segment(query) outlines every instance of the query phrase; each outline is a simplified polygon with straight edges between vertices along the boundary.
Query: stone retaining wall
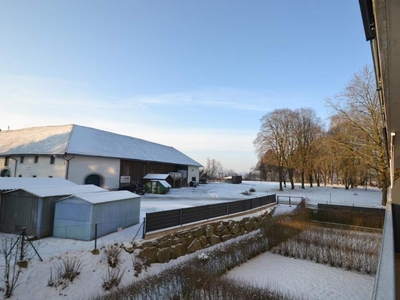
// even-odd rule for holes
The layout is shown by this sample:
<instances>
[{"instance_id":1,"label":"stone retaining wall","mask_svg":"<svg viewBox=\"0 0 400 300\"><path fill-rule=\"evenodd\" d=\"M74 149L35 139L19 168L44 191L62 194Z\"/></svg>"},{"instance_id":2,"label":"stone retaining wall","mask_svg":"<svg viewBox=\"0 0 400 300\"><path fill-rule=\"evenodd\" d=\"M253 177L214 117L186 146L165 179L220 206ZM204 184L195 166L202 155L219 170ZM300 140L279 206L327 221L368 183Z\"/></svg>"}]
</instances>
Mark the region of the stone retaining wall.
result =
<instances>
[{"instance_id":1,"label":"stone retaining wall","mask_svg":"<svg viewBox=\"0 0 400 300\"><path fill-rule=\"evenodd\" d=\"M193 253L201 249L209 247L229 240L253 231L259 229L262 222L268 213L254 217L246 217L239 221L218 221L206 224L170 234L151 240L140 243L135 242L131 251L135 251L138 258L147 260L150 263L165 263L171 260L187 254Z\"/></svg>"}]
</instances>

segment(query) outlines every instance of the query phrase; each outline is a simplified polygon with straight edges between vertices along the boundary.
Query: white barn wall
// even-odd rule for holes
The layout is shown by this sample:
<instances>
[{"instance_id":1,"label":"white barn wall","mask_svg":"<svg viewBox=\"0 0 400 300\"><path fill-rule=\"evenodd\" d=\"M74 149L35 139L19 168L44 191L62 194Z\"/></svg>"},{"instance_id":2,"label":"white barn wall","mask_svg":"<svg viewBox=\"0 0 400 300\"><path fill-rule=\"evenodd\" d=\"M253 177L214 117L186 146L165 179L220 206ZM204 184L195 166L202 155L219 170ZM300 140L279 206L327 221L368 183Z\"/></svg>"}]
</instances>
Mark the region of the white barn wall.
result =
<instances>
[{"instance_id":1,"label":"white barn wall","mask_svg":"<svg viewBox=\"0 0 400 300\"><path fill-rule=\"evenodd\" d=\"M120 163L120 159L100 157L80 156L76 155L70 162L68 176L68 180L69 180L77 184L84 184L87 176L92 174L96 174L103 178L103 184L101 187L111 190L115 190L119 188Z\"/></svg>"},{"instance_id":2,"label":"white barn wall","mask_svg":"<svg viewBox=\"0 0 400 300\"><path fill-rule=\"evenodd\" d=\"M188 166L188 176L187 181L188 179L188 184L189 184L191 180L192 182L192 177L195 177L196 179L196 183L199 183L199 167L195 166Z\"/></svg>"},{"instance_id":3,"label":"white barn wall","mask_svg":"<svg viewBox=\"0 0 400 300\"><path fill-rule=\"evenodd\" d=\"M13 155L12 158L9 158L9 163L8 167L4 166L5 162L5 158L3 157L0 158L0 171L4 169L9 169L11 176L9 177L58 177L65 178L66 166L65 160L60 157L56 156L54 159L54 164L50 164L51 156L38 156L39 158L37 163L35 163L35 155L24 155L24 161L22 164L20 161L21 156ZM17 163L17 169L15 167Z\"/></svg>"}]
</instances>

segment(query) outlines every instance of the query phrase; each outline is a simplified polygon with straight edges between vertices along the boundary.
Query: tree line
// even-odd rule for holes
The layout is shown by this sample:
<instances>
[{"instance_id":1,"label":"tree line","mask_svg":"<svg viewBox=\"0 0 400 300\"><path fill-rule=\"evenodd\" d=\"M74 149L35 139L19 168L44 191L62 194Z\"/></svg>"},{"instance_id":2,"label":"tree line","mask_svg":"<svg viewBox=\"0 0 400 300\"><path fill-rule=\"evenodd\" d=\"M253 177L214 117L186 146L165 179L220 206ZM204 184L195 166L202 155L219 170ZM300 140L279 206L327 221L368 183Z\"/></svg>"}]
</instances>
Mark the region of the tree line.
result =
<instances>
[{"instance_id":1,"label":"tree line","mask_svg":"<svg viewBox=\"0 0 400 300\"><path fill-rule=\"evenodd\" d=\"M340 183L344 185L346 189L359 185L376 185L382 189L382 205L386 205L389 182L388 152L384 127L384 117L379 96L375 87L375 77L370 67L365 66L361 71L355 74L340 94L331 99L326 99L327 105L331 108L330 123L327 127L316 114L312 108L291 109L287 108L273 110L262 117L260 129L254 142L255 149L258 156L258 162L252 173L258 173L261 180L278 180L281 192L288 181L292 189L296 188L294 182L299 181L303 189L307 182L311 187L314 185Z\"/></svg>"}]
</instances>

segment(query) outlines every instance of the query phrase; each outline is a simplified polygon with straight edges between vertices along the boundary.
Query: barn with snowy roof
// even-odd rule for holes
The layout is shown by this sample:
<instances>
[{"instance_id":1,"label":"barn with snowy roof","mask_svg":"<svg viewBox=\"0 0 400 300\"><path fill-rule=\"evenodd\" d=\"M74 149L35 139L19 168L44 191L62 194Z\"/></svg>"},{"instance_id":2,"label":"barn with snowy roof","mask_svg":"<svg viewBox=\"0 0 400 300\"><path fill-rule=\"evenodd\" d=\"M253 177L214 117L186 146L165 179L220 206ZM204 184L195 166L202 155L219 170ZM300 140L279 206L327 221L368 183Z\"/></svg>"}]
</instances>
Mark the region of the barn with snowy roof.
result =
<instances>
[{"instance_id":1,"label":"barn with snowy roof","mask_svg":"<svg viewBox=\"0 0 400 300\"><path fill-rule=\"evenodd\" d=\"M117 134L101 130L78 125L72 124L68 125L36 127L4 131L0 131L0 177L59 177L67 179L77 184L93 184L111 190L115 190L124 185L135 182L141 183L144 176L150 173L162 174L175 173L183 174L178 184L185 186L194 180L198 183L200 164L175 148L124 135Z\"/></svg>"}]
</instances>

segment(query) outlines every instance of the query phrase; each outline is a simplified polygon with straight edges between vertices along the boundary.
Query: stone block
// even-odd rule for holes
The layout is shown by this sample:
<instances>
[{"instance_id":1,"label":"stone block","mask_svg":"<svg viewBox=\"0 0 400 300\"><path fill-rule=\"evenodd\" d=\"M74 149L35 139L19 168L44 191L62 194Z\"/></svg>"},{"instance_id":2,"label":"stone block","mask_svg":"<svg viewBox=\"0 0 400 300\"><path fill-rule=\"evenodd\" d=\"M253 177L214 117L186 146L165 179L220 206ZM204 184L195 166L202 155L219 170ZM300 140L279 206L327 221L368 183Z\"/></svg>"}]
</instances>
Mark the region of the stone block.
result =
<instances>
[{"instance_id":1,"label":"stone block","mask_svg":"<svg viewBox=\"0 0 400 300\"><path fill-rule=\"evenodd\" d=\"M137 256L138 258L147 260L150 263L156 263L157 261L157 252L158 252L156 247L148 247L144 248L139 252Z\"/></svg>"},{"instance_id":2,"label":"stone block","mask_svg":"<svg viewBox=\"0 0 400 300\"><path fill-rule=\"evenodd\" d=\"M170 247L166 247L166 248L159 249L158 253L157 254L157 262L160 263L165 263L169 261L170 261L171 255L171 249Z\"/></svg>"},{"instance_id":3,"label":"stone block","mask_svg":"<svg viewBox=\"0 0 400 300\"><path fill-rule=\"evenodd\" d=\"M225 235L221 237L221 241L224 242L230 239L232 239L232 235L228 234Z\"/></svg>"},{"instance_id":4,"label":"stone block","mask_svg":"<svg viewBox=\"0 0 400 300\"><path fill-rule=\"evenodd\" d=\"M179 244L171 246L171 259L175 259L181 256L182 256L186 255L187 251L187 247L181 244Z\"/></svg>"},{"instance_id":5,"label":"stone block","mask_svg":"<svg viewBox=\"0 0 400 300\"><path fill-rule=\"evenodd\" d=\"M209 238L213 235L214 235L214 227L207 225L205 235L208 239Z\"/></svg>"},{"instance_id":6,"label":"stone block","mask_svg":"<svg viewBox=\"0 0 400 300\"><path fill-rule=\"evenodd\" d=\"M215 235L213 235L209 240L209 244L212 246L217 244L221 242L221 238L219 236Z\"/></svg>"},{"instance_id":7,"label":"stone block","mask_svg":"<svg viewBox=\"0 0 400 300\"><path fill-rule=\"evenodd\" d=\"M188 245L187 252L188 254L193 253L201 249L202 249L201 243L196 237L189 246Z\"/></svg>"},{"instance_id":8,"label":"stone block","mask_svg":"<svg viewBox=\"0 0 400 300\"><path fill-rule=\"evenodd\" d=\"M208 242L207 238L203 235L201 236L198 237L198 238L201 243L202 248L204 248L208 243Z\"/></svg>"}]
</instances>

